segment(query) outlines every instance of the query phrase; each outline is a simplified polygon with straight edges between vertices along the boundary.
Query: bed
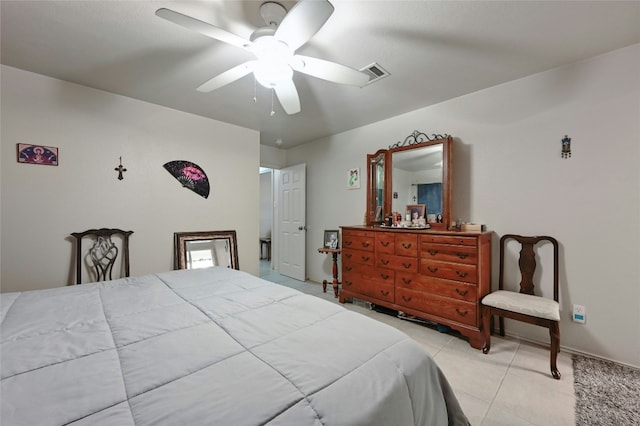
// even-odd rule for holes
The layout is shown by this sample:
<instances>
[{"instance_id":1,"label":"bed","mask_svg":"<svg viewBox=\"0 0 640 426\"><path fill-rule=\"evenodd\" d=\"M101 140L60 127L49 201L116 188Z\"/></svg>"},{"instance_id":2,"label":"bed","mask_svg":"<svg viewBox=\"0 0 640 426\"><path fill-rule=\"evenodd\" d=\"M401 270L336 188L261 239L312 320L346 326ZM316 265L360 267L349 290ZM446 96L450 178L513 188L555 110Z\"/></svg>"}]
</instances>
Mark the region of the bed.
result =
<instances>
[{"instance_id":1,"label":"bed","mask_svg":"<svg viewBox=\"0 0 640 426\"><path fill-rule=\"evenodd\" d=\"M24 425L223 425L464 425L469 424L444 376L429 355L406 335L393 328L331 302L232 269L215 267L204 269L174 271L91 284L1 295L1 402L0 423L5 426Z\"/></svg>"}]
</instances>

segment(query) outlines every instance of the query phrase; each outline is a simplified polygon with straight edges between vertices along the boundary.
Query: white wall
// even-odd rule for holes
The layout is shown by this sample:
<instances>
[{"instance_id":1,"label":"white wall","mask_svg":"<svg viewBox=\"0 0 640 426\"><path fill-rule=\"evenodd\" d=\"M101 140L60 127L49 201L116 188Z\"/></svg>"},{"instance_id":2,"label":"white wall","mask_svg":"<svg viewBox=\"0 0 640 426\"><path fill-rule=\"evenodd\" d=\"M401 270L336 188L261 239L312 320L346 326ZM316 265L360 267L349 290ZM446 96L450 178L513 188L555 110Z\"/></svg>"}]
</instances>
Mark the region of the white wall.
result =
<instances>
[{"instance_id":1,"label":"white wall","mask_svg":"<svg viewBox=\"0 0 640 426\"><path fill-rule=\"evenodd\" d=\"M271 237L273 224L273 199L272 188L273 186L272 181L273 171L268 171L260 174L260 226L259 233L260 237Z\"/></svg>"},{"instance_id":2,"label":"white wall","mask_svg":"<svg viewBox=\"0 0 640 426\"><path fill-rule=\"evenodd\" d=\"M331 275L331 264L315 250L321 242L323 229L334 229L340 225L362 224L365 209L366 181L360 190L347 190L346 173L349 168L359 167L366 172L366 155L405 138L415 130L431 133L448 133L454 136L454 217L486 224L494 233L493 282L497 286L497 238L506 233L555 236L561 244L561 344L565 347L640 367L640 44L594 58L498 86L367 126L319 140L288 150L287 164L307 163L308 228L307 271L311 280L320 281ZM549 342L544 328L510 323L507 330L534 340ZM587 306L587 323L582 325L570 322L570 307L575 303ZM572 138L573 158L561 159L561 140L565 134Z\"/></svg>"},{"instance_id":3,"label":"white wall","mask_svg":"<svg viewBox=\"0 0 640 426\"><path fill-rule=\"evenodd\" d=\"M117 227L134 231L131 240L131 273L137 275L173 269L173 232L236 229L238 237L240 269L258 275L259 191L259 134L255 131L4 66L1 70L1 260L1 291L28 290L59 286L71 282L73 248L68 234L96 227ZM165 162L182 159L200 164L209 177L211 190L208 200L183 187L162 167ZM16 161L17 142L59 147L58 167L20 164ZM122 181L116 180L119 156L127 170Z\"/></svg>"},{"instance_id":4,"label":"white wall","mask_svg":"<svg viewBox=\"0 0 640 426\"><path fill-rule=\"evenodd\" d=\"M282 149L272 147L264 145L260 145L260 166L268 168L277 169L283 168L286 164L286 151Z\"/></svg>"}]
</instances>

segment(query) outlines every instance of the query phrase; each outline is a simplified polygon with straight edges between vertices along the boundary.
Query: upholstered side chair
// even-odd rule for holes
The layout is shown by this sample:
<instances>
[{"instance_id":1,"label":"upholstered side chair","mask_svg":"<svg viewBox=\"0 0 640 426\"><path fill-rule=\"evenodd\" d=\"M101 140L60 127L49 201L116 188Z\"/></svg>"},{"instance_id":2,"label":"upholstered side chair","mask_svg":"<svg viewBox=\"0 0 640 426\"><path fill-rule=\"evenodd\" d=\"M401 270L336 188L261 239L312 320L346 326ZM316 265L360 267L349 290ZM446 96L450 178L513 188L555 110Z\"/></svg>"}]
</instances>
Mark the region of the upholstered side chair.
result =
<instances>
[{"instance_id":1,"label":"upholstered side chair","mask_svg":"<svg viewBox=\"0 0 640 426\"><path fill-rule=\"evenodd\" d=\"M500 335L504 337L504 317L548 328L550 337L550 368L553 378L560 379L561 375L557 368L557 359L560 343L560 332L559 328L560 318L558 281L559 277L558 254L558 241L552 237L546 236L524 236L509 234L500 237L500 256L499 289L483 297L481 311L482 315L484 343L483 352L488 355L491 347L491 320L493 315L499 316ZM538 282L542 282L542 275L550 276L546 274L536 274L536 252L544 243L551 243L553 247L553 299L536 295L534 289L534 275L538 278ZM518 263L521 279L519 291L512 291L514 286L507 283L505 277L505 257L506 246L512 239L520 243L520 252Z\"/></svg>"}]
</instances>

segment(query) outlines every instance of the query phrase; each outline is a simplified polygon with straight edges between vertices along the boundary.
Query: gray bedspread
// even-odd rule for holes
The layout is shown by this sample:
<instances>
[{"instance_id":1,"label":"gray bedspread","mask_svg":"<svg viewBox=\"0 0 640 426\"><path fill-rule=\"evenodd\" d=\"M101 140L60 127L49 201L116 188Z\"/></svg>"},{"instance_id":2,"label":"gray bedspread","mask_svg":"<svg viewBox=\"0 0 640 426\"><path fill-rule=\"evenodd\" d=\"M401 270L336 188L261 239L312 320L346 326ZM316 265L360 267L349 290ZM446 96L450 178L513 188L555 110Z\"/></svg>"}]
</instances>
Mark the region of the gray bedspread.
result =
<instances>
[{"instance_id":1,"label":"gray bedspread","mask_svg":"<svg viewBox=\"0 0 640 426\"><path fill-rule=\"evenodd\" d=\"M252 425L426 425L469 424L445 378L430 356L411 338L391 327L327 301L231 269L217 268L175 271L99 283L1 295L1 403L0 422L3 426L26 425L214 425L229 426Z\"/></svg>"}]
</instances>

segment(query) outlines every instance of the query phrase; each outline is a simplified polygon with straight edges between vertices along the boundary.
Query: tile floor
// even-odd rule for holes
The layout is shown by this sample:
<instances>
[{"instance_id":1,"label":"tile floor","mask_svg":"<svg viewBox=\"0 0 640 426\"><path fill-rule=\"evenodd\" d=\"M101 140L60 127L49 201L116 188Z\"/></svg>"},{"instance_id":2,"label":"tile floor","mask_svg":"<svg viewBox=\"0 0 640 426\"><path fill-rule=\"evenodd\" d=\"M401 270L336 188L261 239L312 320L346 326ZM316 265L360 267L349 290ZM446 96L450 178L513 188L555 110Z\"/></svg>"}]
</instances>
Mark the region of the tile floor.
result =
<instances>
[{"instance_id":1,"label":"tile floor","mask_svg":"<svg viewBox=\"0 0 640 426\"><path fill-rule=\"evenodd\" d=\"M561 380L554 380L550 375L548 364L549 353L547 348L509 338L492 337L492 346L490 354L486 355L470 346L466 341L457 336L439 332L434 328L371 310L357 304L345 303L344 307L395 327L412 337L430 353L447 377L472 425L477 426L530 426L575 425L575 397L573 383L573 368L570 354L561 352L558 357L558 367L562 375ZM323 293L321 284L309 281L302 282L281 275L271 270L269 262L262 260L261 265L261 277L268 280L338 303L329 285L327 293Z\"/></svg>"}]
</instances>

